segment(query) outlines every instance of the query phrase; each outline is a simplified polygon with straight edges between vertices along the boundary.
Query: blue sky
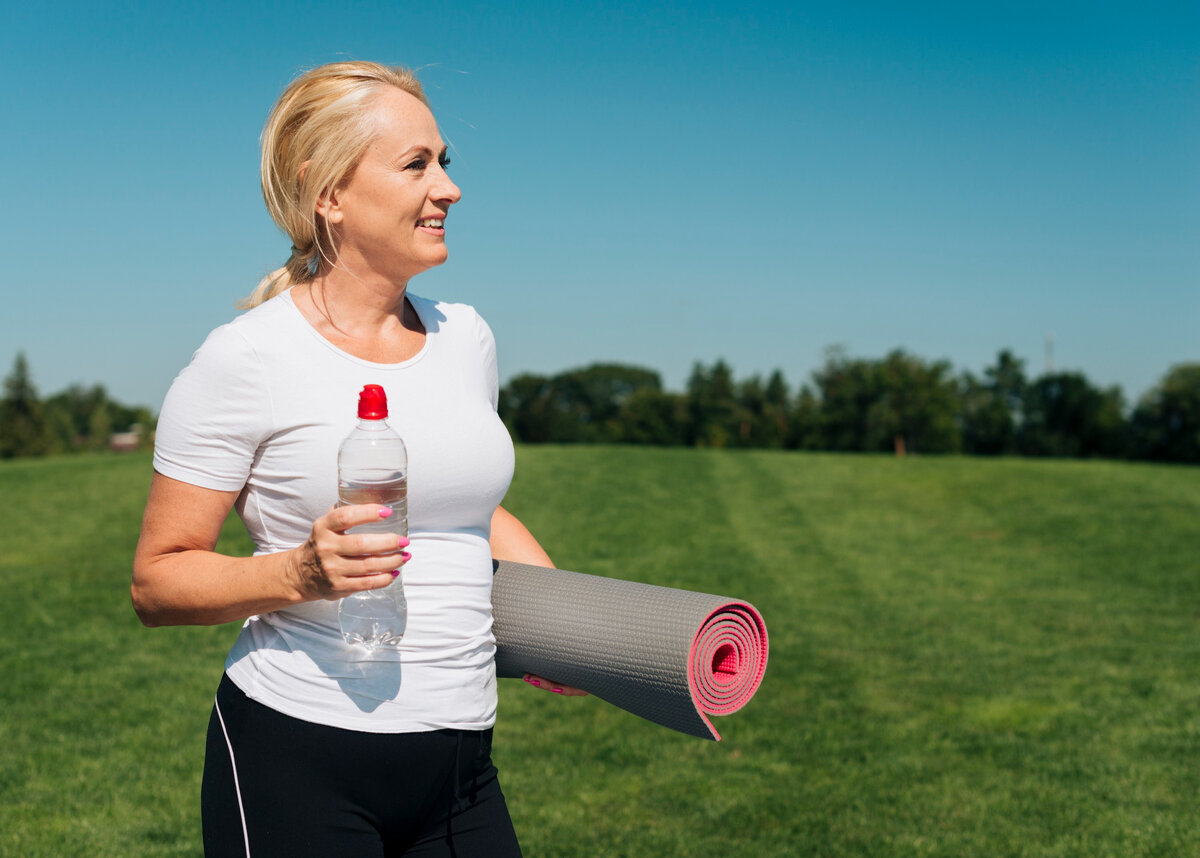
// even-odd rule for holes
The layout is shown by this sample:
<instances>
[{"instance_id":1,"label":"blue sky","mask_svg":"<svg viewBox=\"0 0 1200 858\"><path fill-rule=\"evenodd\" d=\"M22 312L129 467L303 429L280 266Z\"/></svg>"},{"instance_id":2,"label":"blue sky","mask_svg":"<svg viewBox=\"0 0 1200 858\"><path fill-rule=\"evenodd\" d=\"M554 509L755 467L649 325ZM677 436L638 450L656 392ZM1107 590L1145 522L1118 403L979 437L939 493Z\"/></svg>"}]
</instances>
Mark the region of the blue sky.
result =
<instances>
[{"instance_id":1,"label":"blue sky","mask_svg":"<svg viewBox=\"0 0 1200 858\"><path fill-rule=\"evenodd\" d=\"M43 396L75 383L103 383L118 400L157 408L171 380L210 330L235 315L234 302L286 257L288 244L265 215L257 184L257 136L272 101L296 73L344 57L417 66L452 151L452 173L465 194L447 224L451 261L410 284L414 293L476 304L498 335L502 378L611 360L655 368L671 389L681 389L693 362L726 358L738 378L779 368L794 385L807 380L832 344L871 358L897 347L977 373L1009 347L1038 375L1052 333L1055 364L1138 397L1174 363L1200 360L1200 4L705 3L623 4L263 3L32 4L12 9L0 40L9 71L0 148L11 205L4 207L0 371L23 349Z\"/></svg>"}]
</instances>

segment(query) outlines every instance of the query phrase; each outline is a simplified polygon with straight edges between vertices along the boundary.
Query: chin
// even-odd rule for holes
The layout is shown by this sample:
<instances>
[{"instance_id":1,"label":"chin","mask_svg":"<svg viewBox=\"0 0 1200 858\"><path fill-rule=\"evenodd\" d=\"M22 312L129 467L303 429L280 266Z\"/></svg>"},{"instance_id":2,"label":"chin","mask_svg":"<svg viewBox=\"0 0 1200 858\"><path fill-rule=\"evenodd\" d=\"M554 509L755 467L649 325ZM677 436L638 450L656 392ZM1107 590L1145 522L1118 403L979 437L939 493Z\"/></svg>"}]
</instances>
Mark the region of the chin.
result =
<instances>
[{"instance_id":1,"label":"chin","mask_svg":"<svg viewBox=\"0 0 1200 858\"><path fill-rule=\"evenodd\" d=\"M442 254L441 256L433 257L426 257L411 261L404 273L407 278L411 278L431 269L438 267L447 261L448 254Z\"/></svg>"}]
</instances>

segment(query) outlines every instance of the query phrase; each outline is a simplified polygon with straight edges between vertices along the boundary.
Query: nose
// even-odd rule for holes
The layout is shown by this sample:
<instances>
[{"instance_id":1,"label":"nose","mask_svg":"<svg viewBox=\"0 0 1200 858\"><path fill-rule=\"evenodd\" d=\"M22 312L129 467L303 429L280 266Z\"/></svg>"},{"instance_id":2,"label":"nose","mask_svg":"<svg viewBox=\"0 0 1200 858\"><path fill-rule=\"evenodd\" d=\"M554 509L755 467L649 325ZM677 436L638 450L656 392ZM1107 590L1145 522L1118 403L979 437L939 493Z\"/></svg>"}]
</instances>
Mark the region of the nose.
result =
<instances>
[{"instance_id":1,"label":"nose","mask_svg":"<svg viewBox=\"0 0 1200 858\"><path fill-rule=\"evenodd\" d=\"M439 166L439 177L430 190L430 196L433 201L444 203L448 205L458 202L461 198L461 191L449 176L444 169Z\"/></svg>"}]
</instances>

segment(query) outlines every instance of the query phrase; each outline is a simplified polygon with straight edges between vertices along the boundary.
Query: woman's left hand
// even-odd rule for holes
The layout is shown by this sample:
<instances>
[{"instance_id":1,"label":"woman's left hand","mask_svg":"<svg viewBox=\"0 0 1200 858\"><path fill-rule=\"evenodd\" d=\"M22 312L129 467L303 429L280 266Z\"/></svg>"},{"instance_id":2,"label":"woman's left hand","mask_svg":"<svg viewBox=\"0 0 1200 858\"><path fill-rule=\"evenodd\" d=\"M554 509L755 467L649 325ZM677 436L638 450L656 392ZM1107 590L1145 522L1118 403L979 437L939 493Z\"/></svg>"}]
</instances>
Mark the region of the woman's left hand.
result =
<instances>
[{"instance_id":1,"label":"woman's left hand","mask_svg":"<svg viewBox=\"0 0 1200 858\"><path fill-rule=\"evenodd\" d=\"M536 687L566 696L587 696L588 692L580 689L553 682L542 677L526 673L522 679L528 683Z\"/></svg>"}]
</instances>

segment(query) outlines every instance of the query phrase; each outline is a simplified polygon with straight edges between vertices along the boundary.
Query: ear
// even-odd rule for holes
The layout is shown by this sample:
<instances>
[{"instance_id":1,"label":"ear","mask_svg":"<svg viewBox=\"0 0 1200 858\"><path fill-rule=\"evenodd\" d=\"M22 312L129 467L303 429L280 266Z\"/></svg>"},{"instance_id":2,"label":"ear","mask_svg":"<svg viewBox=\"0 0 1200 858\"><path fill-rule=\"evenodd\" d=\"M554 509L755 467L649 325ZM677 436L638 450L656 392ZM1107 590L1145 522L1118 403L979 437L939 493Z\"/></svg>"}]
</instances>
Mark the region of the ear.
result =
<instances>
[{"instance_id":1,"label":"ear","mask_svg":"<svg viewBox=\"0 0 1200 858\"><path fill-rule=\"evenodd\" d=\"M332 187L321 192L316 201L316 212L320 215L329 223L340 223L343 217L340 207L340 188Z\"/></svg>"},{"instance_id":2,"label":"ear","mask_svg":"<svg viewBox=\"0 0 1200 858\"><path fill-rule=\"evenodd\" d=\"M340 222L342 216L338 207L338 188L324 189L318 196L316 203L316 213L320 215L328 222L333 223ZM302 185L310 165L311 160L305 160L300 166L298 173L299 181Z\"/></svg>"}]
</instances>

